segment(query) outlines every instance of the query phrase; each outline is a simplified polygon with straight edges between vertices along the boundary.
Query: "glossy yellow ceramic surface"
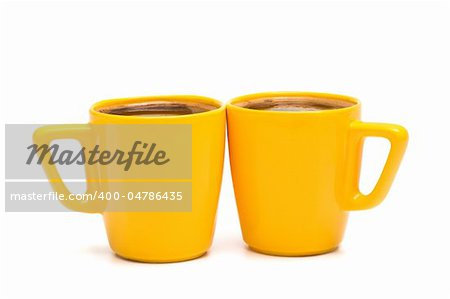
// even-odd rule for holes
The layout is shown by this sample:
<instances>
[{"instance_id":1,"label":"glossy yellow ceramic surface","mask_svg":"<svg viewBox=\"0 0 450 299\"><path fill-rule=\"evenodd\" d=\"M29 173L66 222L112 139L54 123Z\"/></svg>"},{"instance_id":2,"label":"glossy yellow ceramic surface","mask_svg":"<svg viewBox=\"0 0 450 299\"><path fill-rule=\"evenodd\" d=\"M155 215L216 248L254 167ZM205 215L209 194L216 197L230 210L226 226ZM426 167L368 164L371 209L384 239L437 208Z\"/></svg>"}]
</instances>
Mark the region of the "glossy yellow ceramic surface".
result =
<instances>
[{"instance_id":1,"label":"glossy yellow ceramic surface","mask_svg":"<svg viewBox=\"0 0 450 299\"><path fill-rule=\"evenodd\" d=\"M214 230L216 212L221 185L224 149L226 112L224 105L217 101L209 98L197 96L160 96L107 100L94 104L90 110L90 123L95 124L190 124L192 128L192 212L102 212L110 245L113 251L123 258L145 262L171 262L192 259L203 255L211 246ZM112 105L160 100L169 101L199 102L217 106L215 110L195 114L164 117L152 117L124 116L99 113L99 109ZM52 126L38 129L34 137L36 143L49 143L52 139L63 138L71 138L78 139L82 145L92 142L88 127L84 125L71 125L67 126ZM103 177L101 181L97 181L100 170L87 165L86 170L88 191L108 191L107 180ZM43 164L47 174L55 190L60 193L68 194L69 192L60 178L55 167ZM85 207L82 202L66 202L68 208L79 211L97 211L99 207ZM108 137L102 136L99 142L108 142Z\"/></svg>"},{"instance_id":2,"label":"glossy yellow ceramic surface","mask_svg":"<svg viewBox=\"0 0 450 299\"><path fill-rule=\"evenodd\" d=\"M391 185L407 145L408 133L402 126L386 124L360 122L360 102L353 98L340 95L304 92L273 92L248 95L236 98L227 104L227 117L230 160L235 194L244 241L254 250L267 254L293 256L313 255L328 252L337 248L342 240L347 220L347 211L366 209L376 206L384 199ZM251 110L233 104L254 99L280 96L285 97L295 97L302 96L343 100L355 104L350 107L332 110L298 112ZM387 138L391 144L390 152L384 169L374 190L368 195L362 195L358 188L362 146L364 138L373 136Z\"/></svg>"}]
</instances>

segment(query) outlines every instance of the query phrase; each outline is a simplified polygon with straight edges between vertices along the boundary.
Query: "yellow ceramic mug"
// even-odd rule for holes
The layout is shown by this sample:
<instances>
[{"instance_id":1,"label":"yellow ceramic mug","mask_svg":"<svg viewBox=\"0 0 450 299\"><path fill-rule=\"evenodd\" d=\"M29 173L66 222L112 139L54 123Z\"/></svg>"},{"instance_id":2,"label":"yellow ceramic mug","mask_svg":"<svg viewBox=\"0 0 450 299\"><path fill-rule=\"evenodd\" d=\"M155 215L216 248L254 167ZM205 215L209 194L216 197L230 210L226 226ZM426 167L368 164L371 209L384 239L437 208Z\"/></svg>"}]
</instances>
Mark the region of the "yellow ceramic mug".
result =
<instances>
[{"instance_id":1,"label":"yellow ceramic mug","mask_svg":"<svg viewBox=\"0 0 450 299\"><path fill-rule=\"evenodd\" d=\"M347 211L367 209L378 205L385 197L392 183L407 145L408 133L403 127L391 124L367 123L359 121L361 104L357 99L340 95L304 92L270 92L243 96L233 99L227 106L228 135L231 167L235 194L243 237L250 248L259 252L276 255L297 256L311 255L325 253L336 249L342 240L347 220ZM370 194L364 196L359 190L359 175L362 145L365 137L384 137L390 141L391 147L386 164L376 186ZM318 100L325 99L333 99L347 102L349 107L337 109L316 111L269 111L244 108L239 103L260 99L282 97L288 98L305 97Z\"/></svg>"},{"instance_id":2,"label":"yellow ceramic mug","mask_svg":"<svg viewBox=\"0 0 450 299\"><path fill-rule=\"evenodd\" d=\"M187 180L180 178L181 183L187 181L191 183L191 211L162 211L150 212L128 211L105 211L104 201L83 202L79 201L61 202L72 210L102 213L110 245L113 251L120 256L128 259L146 262L171 262L192 259L203 255L211 245L214 231L216 211L221 184L225 135L226 108L218 101L209 98L197 96L154 96L145 97L108 100L95 103L90 110L90 124L82 125L56 125L39 128L34 135L34 143L39 144L49 144L56 139L78 139L82 146L89 148L96 144L111 148L136 133L138 138L147 133L134 130L122 131L120 125L137 125L142 127L150 125L188 125L191 129L191 151L192 167ZM130 192L151 191L144 188L154 182L164 182L164 179L159 180L158 173L148 180L145 176L145 167L139 174L133 165L127 172L121 170L120 165L86 165L87 193L109 192L113 187L124 196L129 196ZM157 116L147 117L136 115L115 115L102 112L109 107L119 107L123 105L136 105L149 102L162 102L180 102L209 105L213 109L206 112L172 116ZM55 166L48 163L43 163L44 169L55 191L69 197L70 192L62 180ZM176 142L184 136L159 136L167 142ZM149 127L148 135L152 133L153 127ZM134 189L132 182L139 184ZM171 171L177 176L177 169Z\"/></svg>"}]
</instances>

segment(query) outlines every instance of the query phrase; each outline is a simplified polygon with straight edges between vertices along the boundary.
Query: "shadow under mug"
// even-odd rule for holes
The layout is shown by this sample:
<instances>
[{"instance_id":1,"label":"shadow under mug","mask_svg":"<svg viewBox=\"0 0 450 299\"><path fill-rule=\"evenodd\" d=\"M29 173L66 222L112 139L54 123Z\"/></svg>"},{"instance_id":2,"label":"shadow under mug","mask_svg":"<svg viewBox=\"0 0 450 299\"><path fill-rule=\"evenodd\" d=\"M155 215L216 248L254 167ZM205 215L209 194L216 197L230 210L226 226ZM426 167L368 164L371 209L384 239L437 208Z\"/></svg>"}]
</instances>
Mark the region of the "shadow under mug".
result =
<instances>
[{"instance_id":1,"label":"shadow under mug","mask_svg":"<svg viewBox=\"0 0 450 299\"><path fill-rule=\"evenodd\" d=\"M112 147L129 137L127 131L119 130L119 125L188 125L191 129L189 139L191 166L187 180L191 185L191 206L189 211L154 211L150 212L132 211L105 211L102 202L62 201L64 205L72 210L102 214L110 246L115 253L124 258L144 262L171 262L187 260L201 256L210 248L214 232L215 221L222 176L225 135L226 112L223 104L213 99L199 96L177 95L173 96L156 96L107 100L96 103L90 108L90 124L45 126L36 130L33 141L37 144L48 144L57 139L75 139L88 149L97 144L101 147ZM131 189L129 179L139 177L140 188L145 190L155 176L148 180L142 173L137 174L133 168L126 172L122 172L116 169L117 165L89 165L85 164L87 193L111 191L112 182L124 194ZM136 115L115 115L101 112L106 108L123 105L132 105L155 101L200 103L213 106L213 109L205 112L171 116L157 116L147 117ZM63 182L55 165L43 163L43 167L54 190L68 197L71 193ZM133 132L139 138L145 139L146 131ZM177 136L163 136L168 140L176 141ZM101 130L93 130L94 125L104 125Z\"/></svg>"},{"instance_id":2,"label":"shadow under mug","mask_svg":"<svg viewBox=\"0 0 450 299\"><path fill-rule=\"evenodd\" d=\"M227 115L229 150L233 182L243 238L251 249L265 254L288 256L300 256L320 254L332 251L337 248L342 240L347 221L348 211L372 208L380 203L386 196L395 176L407 145L408 133L402 126L389 124L359 122L361 105L357 99L341 95L305 92L268 92L242 96L231 100L227 105ZM370 194L364 195L359 190L359 175L363 142L365 137L382 137L389 140L391 147L385 166L376 185ZM278 97L289 99L305 97L309 99L324 100L330 99L348 102L347 108L313 111L273 111L249 109L237 104L253 100L275 98Z\"/></svg>"}]
</instances>

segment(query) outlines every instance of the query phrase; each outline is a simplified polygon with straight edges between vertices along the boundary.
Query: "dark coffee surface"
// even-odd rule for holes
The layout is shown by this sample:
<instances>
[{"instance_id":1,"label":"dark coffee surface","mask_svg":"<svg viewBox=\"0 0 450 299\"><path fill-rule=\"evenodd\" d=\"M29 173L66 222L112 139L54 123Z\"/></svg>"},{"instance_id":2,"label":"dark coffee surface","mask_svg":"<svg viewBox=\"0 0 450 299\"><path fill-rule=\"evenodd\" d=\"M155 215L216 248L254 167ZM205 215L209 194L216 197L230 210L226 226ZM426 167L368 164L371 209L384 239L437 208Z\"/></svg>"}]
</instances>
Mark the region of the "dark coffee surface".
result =
<instances>
[{"instance_id":1,"label":"dark coffee surface","mask_svg":"<svg viewBox=\"0 0 450 299\"><path fill-rule=\"evenodd\" d=\"M119 105L102 108L98 110L99 112L109 114L127 116L154 117L169 116L184 115L200 113L212 110L219 108L212 105L202 103L174 101L151 101L145 102Z\"/></svg>"},{"instance_id":2,"label":"dark coffee surface","mask_svg":"<svg viewBox=\"0 0 450 299\"><path fill-rule=\"evenodd\" d=\"M272 97L270 98L261 98L238 103L234 105L249 109L271 111L313 111L330 110L344 108L349 107L355 104L347 101L333 99L329 99L310 97Z\"/></svg>"}]
</instances>

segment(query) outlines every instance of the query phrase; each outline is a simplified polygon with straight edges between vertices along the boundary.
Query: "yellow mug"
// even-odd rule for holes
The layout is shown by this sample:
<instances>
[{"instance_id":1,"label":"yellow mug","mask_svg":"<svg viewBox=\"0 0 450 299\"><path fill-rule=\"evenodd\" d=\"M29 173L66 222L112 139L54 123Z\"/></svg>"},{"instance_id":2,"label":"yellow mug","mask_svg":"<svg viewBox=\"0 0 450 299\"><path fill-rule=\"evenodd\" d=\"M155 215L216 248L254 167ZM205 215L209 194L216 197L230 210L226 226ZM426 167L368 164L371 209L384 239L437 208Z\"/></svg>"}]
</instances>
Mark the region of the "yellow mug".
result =
<instances>
[{"instance_id":1,"label":"yellow mug","mask_svg":"<svg viewBox=\"0 0 450 299\"><path fill-rule=\"evenodd\" d=\"M227 105L228 140L233 183L243 237L247 245L255 251L272 255L291 256L302 256L320 254L335 250L342 240L347 221L348 211L368 209L378 205L386 196L395 176L407 145L408 133L402 126L389 124L359 122L361 105L357 99L341 95L306 92L268 92L242 96L231 100ZM365 137L383 137L389 140L391 145L386 164L376 185L370 194L364 195L359 190L359 176L363 141ZM270 111L245 108L243 103L260 99L280 98L290 99L305 97L316 101L331 100L344 101L349 105L345 108L315 111Z\"/></svg>"},{"instance_id":2,"label":"yellow mug","mask_svg":"<svg viewBox=\"0 0 450 299\"><path fill-rule=\"evenodd\" d=\"M90 124L45 126L36 130L34 137L35 144L48 144L57 139L76 139L85 147L90 148L97 144L102 147L113 148L116 144L128 139L133 134L138 138L151 133L153 127L146 131L139 131L139 126L143 128L149 125L172 125L187 125L190 129L189 141L191 147L187 148L192 165L185 178L175 179L174 184L190 183L191 205L189 211L113 211L105 210L105 201L63 201L62 203L72 210L102 214L110 246L117 255L126 259L144 262L172 262L193 259L202 255L210 248L214 232L216 212L221 185L224 149L226 112L223 104L213 99L199 96L177 95L175 96L158 96L107 100L96 103L90 108ZM94 194L106 194L114 188L114 193L129 197L130 191L138 193L152 184L164 183L165 179L157 172L150 178L145 177L148 168L130 168L127 172L120 169L121 165L91 165L85 164L87 193ZM156 116L148 117L136 115L121 115L105 113L110 107L141 105L160 102L208 105L212 109L205 112L170 116ZM68 197L71 193L61 179L56 167L50 163L42 163L44 169L54 190ZM172 136L159 136L167 142L177 144L178 140L187 137L182 135ZM137 126L138 130L121 130L123 125ZM172 173L177 176L177 169L171 169Z\"/></svg>"}]
</instances>

